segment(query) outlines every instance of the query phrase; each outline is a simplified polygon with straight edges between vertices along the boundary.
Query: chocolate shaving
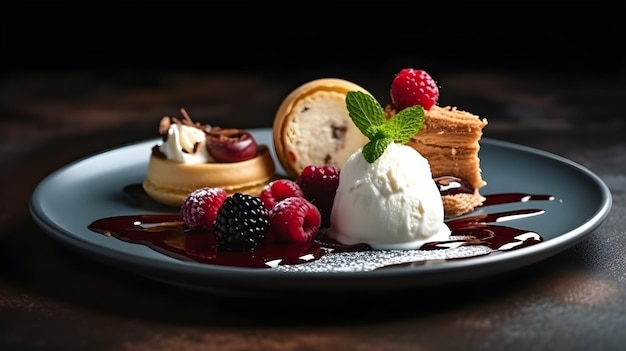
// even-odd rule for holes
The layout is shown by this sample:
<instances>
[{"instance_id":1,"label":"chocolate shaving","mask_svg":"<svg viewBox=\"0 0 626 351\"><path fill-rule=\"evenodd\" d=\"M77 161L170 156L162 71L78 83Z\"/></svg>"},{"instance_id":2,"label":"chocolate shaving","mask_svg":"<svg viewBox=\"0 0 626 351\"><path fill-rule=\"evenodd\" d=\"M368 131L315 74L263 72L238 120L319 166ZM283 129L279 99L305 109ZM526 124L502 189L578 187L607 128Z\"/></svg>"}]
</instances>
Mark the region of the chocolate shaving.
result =
<instances>
[{"instance_id":1,"label":"chocolate shaving","mask_svg":"<svg viewBox=\"0 0 626 351\"><path fill-rule=\"evenodd\" d=\"M171 125L171 121L170 117L166 116L164 118L163 116L159 123L159 134L164 136L165 135L166 135Z\"/></svg>"},{"instance_id":2,"label":"chocolate shaving","mask_svg":"<svg viewBox=\"0 0 626 351\"><path fill-rule=\"evenodd\" d=\"M198 128L206 132L210 131L212 128L210 125L206 124L204 125L198 122L193 122L193 121L188 114L184 108L181 108L181 113L183 117L182 121L175 118L174 117L174 121L181 124Z\"/></svg>"}]
</instances>

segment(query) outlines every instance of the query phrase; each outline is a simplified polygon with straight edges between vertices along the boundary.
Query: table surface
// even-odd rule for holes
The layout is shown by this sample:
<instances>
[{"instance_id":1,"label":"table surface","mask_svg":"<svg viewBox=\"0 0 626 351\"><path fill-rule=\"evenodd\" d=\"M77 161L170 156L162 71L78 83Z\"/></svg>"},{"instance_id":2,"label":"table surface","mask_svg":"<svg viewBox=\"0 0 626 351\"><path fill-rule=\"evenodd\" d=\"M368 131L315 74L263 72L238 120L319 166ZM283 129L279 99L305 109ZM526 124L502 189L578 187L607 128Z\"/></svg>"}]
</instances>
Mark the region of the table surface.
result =
<instances>
[{"instance_id":1,"label":"table surface","mask_svg":"<svg viewBox=\"0 0 626 351\"><path fill-rule=\"evenodd\" d=\"M0 165L0 199L0 350L62 349L67 350L186 350L197 349L236 350L316 350L321 349L384 350L621 350L626 343L626 215L626 122L623 105L626 88L626 69L623 65L590 71L563 69L507 69L434 65L429 68L441 87L440 105L454 105L489 119L484 136L538 148L575 161L598 175L612 191L613 206L606 220L580 243L554 256L518 270L514 276L505 274L448 286L406 292L406 296L379 296L375 303L338 296L304 300L296 295L279 301L218 296L181 289L97 262L59 243L35 224L27 208L32 191L46 176L66 164L102 150L155 137L159 118L175 114L183 107L198 120L210 120L212 124L242 128L270 127L278 104L295 87L312 79L334 76L354 81L382 100L386 98L391 76L403 66L415 66L414 61L389 60L372 67L366 65L319 67L315 69L209 70L174 68L124 69L122 64L110 69L48 69L6 71L0 81Z\"/></svg>"},{"instance_id":2,"label":"table surface","mask_svg":"<svg viewBox=\"0 0 626 351\"><path fill-rule=\"evenodd\" d=\"M286 76L162 71L130 76L85 72L6 74L1 86L3 124L1 149L2 209L0 216L0 349L62 348L67 349L165 349L212 345L219 349L324 349L332 346L341 349L451 349L461 345L467 350L523 349L616 349L626 341L626 290L625 268L626 152L624 118L621 107L625 89L625 71L570 82L554 76L474 71L441 72L437 77L442 89L440 104L455 104L490 120L484 135L545 150L578 162L598 175L612 191L613 208L606 220L582 242L555 256L521 269L513 277L504 275L433 290L406 292L427 302L382 295L374 305L344 297L302 301L295 297L286 301L237 300L179 289L98 263L56 242L34 223L28 211L28 201L35 186L50 173L69 162L115 146L155 137L158 118L185 107L191 115L212 120L214 124L247 128L270 127L277 106L292 88L325 72L292 72ZM373 73L345 71L348 78L367 87L378 96L384 96L387 83Z\"/></svg>"}]
</instances>

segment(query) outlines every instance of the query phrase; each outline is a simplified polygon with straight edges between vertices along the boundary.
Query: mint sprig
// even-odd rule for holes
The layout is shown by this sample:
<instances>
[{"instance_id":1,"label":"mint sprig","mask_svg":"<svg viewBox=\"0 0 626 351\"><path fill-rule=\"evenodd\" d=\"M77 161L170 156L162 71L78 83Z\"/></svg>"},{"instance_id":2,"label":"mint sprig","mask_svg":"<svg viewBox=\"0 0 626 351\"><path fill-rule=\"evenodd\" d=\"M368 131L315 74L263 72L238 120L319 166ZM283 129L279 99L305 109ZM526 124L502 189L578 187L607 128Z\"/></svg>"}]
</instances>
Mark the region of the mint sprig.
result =
<instances>
[{"instance_id":1,"label":"mint sprig","mask_svg":"<svg viewBox=\"0 0 626 351\"><path fill-rule=\"evenodd\" d=\"M418 105L406 108L400 111L391 118L387 120L383 108L374 97L359 91L349 91L346 97L346 106L352 120L357 127L370 141L363 148L362 153L367 162L372 163L378 159L392 142L402 144L406 144L419 130L423 124L424 120L424 111L423 107Z\"/></svg>"}]
</instances>

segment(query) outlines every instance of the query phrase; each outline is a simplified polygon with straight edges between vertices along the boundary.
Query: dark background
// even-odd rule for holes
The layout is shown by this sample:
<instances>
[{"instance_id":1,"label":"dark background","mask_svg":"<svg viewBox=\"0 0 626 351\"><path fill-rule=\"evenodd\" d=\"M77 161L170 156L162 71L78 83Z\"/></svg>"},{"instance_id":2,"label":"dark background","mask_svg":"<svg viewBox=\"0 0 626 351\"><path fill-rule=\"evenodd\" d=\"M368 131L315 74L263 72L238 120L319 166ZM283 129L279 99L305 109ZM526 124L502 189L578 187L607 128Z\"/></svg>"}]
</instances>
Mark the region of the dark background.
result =
<instances>
[{"instance_id":1,"label":"dark background","mask_svg":"<svg viewBox=\"0 0 626 351\"><path fill-rule=\"evenodd\" d=\"M454 5L445 2L399 5L388 2L383 5L352 5L336 3L332 6L313 5L303 6L244 5L231 2L227 5L140 5L129 2L125 5L80 6L58 5L5 5L2 15L3 23L1 48L5 70L111 70L187 69L205 71L256 71L269 74L280 74L294 69L345 68L387 71L389 66L416 65L427 67L436 75L440 69L547 70L562 70L576 74L607 73L624 67L624 4L618 1L614 6L598 2L566 5L544 2L540 4L509 2L505 5L474 4Z\"/></svg>"},{"instance_id":2,"label":"dark background","mask_svg":"<svg viewBox=\"0 0 626 351\"><path fill-rule=\"evenodd\" d=\"M624 5L605 6L597 2L584 5L473 5L397 6L385 1L386 6L281 7L132 5L95 7L23 5L0 6L0 123L0 200L0 350L109 350L114 349L161 350L221 347L225 349L284 349L393 350L425 349L482 350L623 350L626 289L625 279L626 144L624 28ZM453 287L446 286L394 295L392 299L377 295L365 306L353 303L354 297L282 300L270 303L198 294L171 287L95 261L91 255L66 249L37 226L27 208L35 187L50 174L72 162L121 145L157 138L160 117L177 114L183 106L196 121L237 128L265 128L271 126L279 104L296 86L307 81L332 75L360 83L384 103L393 74L403 67L426 68L441 85L439 104L456 106L489 119L484 136L544 150L574 161L596 173L612 191L613 207L605 222L575 247L518 271Z\"/></svg>"}]
</instances>

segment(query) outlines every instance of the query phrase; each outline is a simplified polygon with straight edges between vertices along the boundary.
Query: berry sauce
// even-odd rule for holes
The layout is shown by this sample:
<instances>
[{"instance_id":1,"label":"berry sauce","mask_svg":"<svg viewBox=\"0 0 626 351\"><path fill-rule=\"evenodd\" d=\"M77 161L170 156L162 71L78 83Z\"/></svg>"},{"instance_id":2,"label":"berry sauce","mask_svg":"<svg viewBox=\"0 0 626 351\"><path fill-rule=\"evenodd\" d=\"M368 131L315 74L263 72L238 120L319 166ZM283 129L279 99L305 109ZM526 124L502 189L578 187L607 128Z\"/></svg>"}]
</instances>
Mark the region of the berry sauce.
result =
<instances>
[{"instance_id":1,"label":"berry sauce","mask_svg":"<svg viewBox=\"0 0 626 351\"><path fill-rule=\"evenodd\" d=\"M447 219L446 223L451 231L450 241L428 242L416 250L386 250L385 255L394 255L394 259L378 257L374 258L376 251L366 244L344 245L325 236L327 229L321 229L316 239L309 243L261 243L251 252L234 252L217 250L215 232L197 231L186 229L180 214L152 214L117 216L98 219L88 226L92 231L130 243L145 245L160 253L180 260L226 266L263 269L307 265L316 261L332 262L336 256L338 261L342 254L353 254L347 261L353 261L357 255L367 261L371 255L373 260L379 260L372 269L404 265L423 264L479 256L517 249L537 244L544 241L540 234L527 230L496 224L507 220L544 214L545 210L529 208L501 212L483 213ZM484 196L486 200L482 207L500 204L515 203L525 203L529 201L550 201L554 199L552 195L517 193L503 193ZM428 254L455 250L460 248L470 250L463 253L434 256ZM135 198L141 192L137 186L129 186L124 191ZM398 252L413 254L418 253L417 258L405 257L398 262Z\"/></svg>"}]
</instances>

